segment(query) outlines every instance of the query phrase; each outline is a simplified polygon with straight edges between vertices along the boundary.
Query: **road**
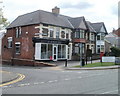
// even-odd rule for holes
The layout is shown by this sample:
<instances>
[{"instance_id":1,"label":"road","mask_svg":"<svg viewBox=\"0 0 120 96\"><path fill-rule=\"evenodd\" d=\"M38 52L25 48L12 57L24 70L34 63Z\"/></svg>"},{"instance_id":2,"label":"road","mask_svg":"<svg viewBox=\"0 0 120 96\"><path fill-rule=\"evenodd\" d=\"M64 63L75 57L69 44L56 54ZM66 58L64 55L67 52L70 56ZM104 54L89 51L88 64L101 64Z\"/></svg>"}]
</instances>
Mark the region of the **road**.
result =
<instances>
[{"instance_id":1,"label":"road","mask_svg":"<svg viewBox=\"0 0 120 96\"><path fill-rule=\"evenodd\" d=\"M5 94L118 94L118 71L117 69L105 70L66 70L61 69L58 67L41 68L39 67L29 67L15 66L13 67L9 66L7 67L3 67L3 70L8 71L24 74L26 76L25 79L17 83L2 87L2 93Z\"/></svg>"}]
</instances>

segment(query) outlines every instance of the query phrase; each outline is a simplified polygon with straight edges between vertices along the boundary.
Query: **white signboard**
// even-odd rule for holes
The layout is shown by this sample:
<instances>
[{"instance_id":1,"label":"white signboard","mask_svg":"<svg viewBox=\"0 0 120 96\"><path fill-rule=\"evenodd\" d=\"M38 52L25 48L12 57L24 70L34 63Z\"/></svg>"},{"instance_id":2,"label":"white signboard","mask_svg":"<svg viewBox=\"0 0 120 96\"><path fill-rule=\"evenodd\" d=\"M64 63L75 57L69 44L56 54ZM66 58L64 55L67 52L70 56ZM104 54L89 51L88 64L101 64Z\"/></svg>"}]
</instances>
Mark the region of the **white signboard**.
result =
<instances>
[{"instance_id":1,"label":"white signboard","mask_svg":"<svg viewBox=\"0 0 120 96\"><path fill-rule=\"evenodd\" d=\"M102 62L115 62L115 57L113 56L107 57L103 56L102 58Z\"/></svg>"}]
</instances>

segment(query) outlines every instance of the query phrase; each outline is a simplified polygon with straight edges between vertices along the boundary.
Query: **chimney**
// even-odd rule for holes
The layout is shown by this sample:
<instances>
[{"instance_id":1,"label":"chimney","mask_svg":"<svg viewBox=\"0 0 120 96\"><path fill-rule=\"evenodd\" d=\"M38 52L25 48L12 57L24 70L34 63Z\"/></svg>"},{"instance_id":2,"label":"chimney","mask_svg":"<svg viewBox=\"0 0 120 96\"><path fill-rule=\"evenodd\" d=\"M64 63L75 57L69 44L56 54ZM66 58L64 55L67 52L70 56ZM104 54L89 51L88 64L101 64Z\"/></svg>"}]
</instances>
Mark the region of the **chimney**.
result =
<instances>
[{"instance_id":1,"label":"chimney","mask_svg":"<svg viewBox=\"0 0 120 96\"><path fill-rule=\"evenodd\" d=\"M59 9L56 5L56 7L52 9L52 13L59 14L60 12L60 7Z\"/></svg>"}]
</instances>

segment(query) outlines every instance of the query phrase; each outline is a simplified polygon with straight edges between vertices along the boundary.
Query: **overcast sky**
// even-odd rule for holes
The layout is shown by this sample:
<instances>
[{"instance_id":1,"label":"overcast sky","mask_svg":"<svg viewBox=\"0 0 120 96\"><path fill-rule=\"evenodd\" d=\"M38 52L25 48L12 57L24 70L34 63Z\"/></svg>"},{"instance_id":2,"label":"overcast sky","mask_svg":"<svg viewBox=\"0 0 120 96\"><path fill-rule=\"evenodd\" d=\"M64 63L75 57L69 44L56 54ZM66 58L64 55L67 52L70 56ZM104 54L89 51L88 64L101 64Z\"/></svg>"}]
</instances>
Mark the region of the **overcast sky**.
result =
<instances>
[{"instance_id":1,"label":"overcast sky","mask_svg":"<svg viewBox=\"0 0 120 96\"><path fill-rule=\"evenodd\" d=\"M2 6L4 6L4 15L8 20L8 21L12 22L17 16L28 13L33 11L40 10L38 9L43 10L51 12L51 9L56 6L58 6L60 9L60 14L69 16L74 17L79 17L84 16L86 20L94 23L97 22L104 22L108 32L110 32L114 29L113 28L117 29L118 27L118 1L120 0L0 0L0 1L4 1L3 2Z\"/></svg>"}]
</instances>

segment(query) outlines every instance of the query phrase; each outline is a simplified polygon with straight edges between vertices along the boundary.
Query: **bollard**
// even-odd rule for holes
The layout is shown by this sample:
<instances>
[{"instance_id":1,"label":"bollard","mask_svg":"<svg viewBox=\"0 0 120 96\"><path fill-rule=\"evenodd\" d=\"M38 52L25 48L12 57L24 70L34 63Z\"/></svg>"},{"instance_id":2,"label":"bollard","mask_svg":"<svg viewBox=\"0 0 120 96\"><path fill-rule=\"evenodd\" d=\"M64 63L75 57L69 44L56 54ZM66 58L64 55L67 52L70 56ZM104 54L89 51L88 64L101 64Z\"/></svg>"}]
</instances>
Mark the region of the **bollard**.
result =
<instances>
[{"instance_id":1,"label":"bollard","mask_svg":"<svg viewBox=\"0 0 120 96\"><path fill-rule=\"evenodd\" d=\"M65 59L65 67L67 67L67 59Z\"/></svg>"}]
</instances>

